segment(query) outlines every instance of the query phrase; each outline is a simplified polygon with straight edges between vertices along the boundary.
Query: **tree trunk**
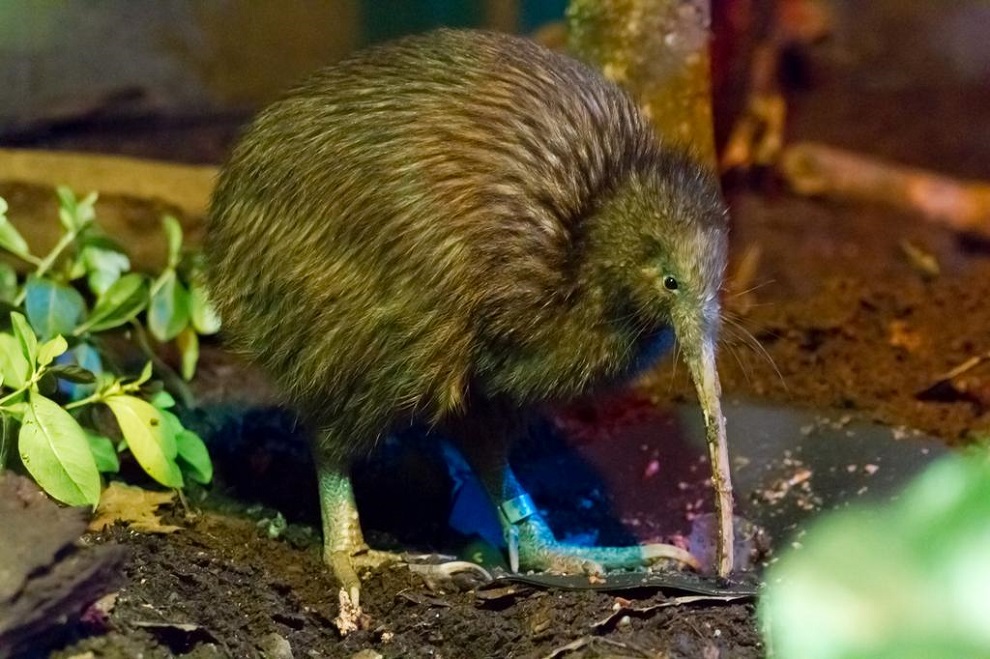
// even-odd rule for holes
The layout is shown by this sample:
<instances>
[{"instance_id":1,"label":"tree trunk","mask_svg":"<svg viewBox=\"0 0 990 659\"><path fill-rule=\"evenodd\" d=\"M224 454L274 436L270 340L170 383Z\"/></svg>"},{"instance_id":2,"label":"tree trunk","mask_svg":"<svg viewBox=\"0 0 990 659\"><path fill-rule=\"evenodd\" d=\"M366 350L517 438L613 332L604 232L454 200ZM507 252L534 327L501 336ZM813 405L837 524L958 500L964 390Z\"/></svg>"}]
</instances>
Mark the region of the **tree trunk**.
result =
<instances>
[{"instance_id":1,"label":"tree trunk","mask_svg":"<svg viewBox=\"0 0 990 659\"><path fill-rule=\"evenodd\" d=\"M714 166L716 162L712 117L709 45L711 9L710 0L571 0L568 10L569 48L573 54L599 68L606 77L622 85L632 93L662 139L688 147L700 159Z\"/></svg>"}]
</instances>

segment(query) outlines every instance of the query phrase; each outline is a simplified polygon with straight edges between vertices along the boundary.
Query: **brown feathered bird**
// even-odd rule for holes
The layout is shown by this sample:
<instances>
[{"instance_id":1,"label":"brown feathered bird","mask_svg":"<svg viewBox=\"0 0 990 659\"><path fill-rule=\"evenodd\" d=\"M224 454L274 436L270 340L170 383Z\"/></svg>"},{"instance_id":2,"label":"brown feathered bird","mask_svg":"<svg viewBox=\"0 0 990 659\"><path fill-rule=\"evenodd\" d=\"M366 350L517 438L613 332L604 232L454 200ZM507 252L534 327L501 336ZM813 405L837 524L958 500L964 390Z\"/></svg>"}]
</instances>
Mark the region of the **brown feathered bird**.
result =
<instances>
[{"instance_id":1,"label":"brown feathered bird","mask_svg":"<svg viewBox=\"0 0 990 659\"><path fill-rule=\"evenodd\" d=\"M724 436L714 361L720 289L726 257L727 221L715 176L681 152L661 145L629 96L583 64L517 37L480 32L442 30L367 50L316 74L258 116L223 169L211 205L206 246L210 288L230 342L268 370L314 431L313 451L318 465L326 560L355 600L359 588L354 566L380 558L364 544L349 478L350 461L372 451L390 431L421 422L454 441L478 474L500 513L513 562L527 569L574 570L640 564L664 557L692 561L674 547L581 548L559 544L512 474L506 455L524 414L540 405L623 383L654 360L675 333L700 391L712 442Z\"/></svg>"}]
</instances>

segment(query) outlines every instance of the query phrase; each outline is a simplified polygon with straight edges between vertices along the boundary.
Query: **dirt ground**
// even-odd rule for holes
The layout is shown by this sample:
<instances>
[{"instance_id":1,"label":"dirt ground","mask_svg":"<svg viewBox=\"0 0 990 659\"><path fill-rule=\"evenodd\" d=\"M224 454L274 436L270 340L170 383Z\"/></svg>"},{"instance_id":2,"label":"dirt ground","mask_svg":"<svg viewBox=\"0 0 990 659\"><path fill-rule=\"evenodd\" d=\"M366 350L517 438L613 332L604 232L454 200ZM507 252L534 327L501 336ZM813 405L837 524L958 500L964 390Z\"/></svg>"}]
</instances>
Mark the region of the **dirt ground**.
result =
<instances>
[{"instance_id":1,"label":"dirt ground","mask_svg":"<svg viewBox=\"0 0 990 659\"><path fill-rule=\"evenodd\" d=\"M361 599L372 620L370 628L341 638L333 625L337 591L320 562L312 475L300 473L300 440L291 438L291 418L270 408L230 405L199 419L214 446L220 477L210 492L191 492L188 512L176 505L168 519L182 530L168 535L140 534L121 527L86 538L91 543L119 543L129 550L124 584L109 615L76 626L56 657L667 657L744 658L765 656L751 601L650 608L672 594L650 589L614 592L525 588L495 594L434 591L405 569L389 569L368 579ZM990 432L990 368L983 367L929 396L920 395L942 374L967 359L990 350L990 243L973 236L960 236L913 215L877 206L797 198L766 177L756 183L733 184L726 190L732 206L734 264L758 248L756 272L727 299L727 310L768 352L765 358L728 327L720 365L725 396L845 414L921 430L955 446ZM990 94L987 88L917 88L906 91L851 85L827 74L792 99L792 137L822 141L967 178L990 179L990 143L985 136ZM364 496L373 511L367 518L373 542L449 546L447 477L431 458L414 458L377 480L377 466L369 465ZM208 161L219 161L234 135L227 124L214 131L204 126L107 132L102 139L65 132L38 143L46 147L86 147ZM201 392L210 401L257 398L258 381L244 378L222 358L207 358ZM674 374L667 360L642 385L636 400L647 398L661 405L694 399L683 365ZM544 497L552 521L581 517L580 528L609 523L607 504ZM435 474L435 488L418 491L414 504L400 497L404 472ZM931 254L941 267L939 276L925 276L905 257L905 243ZM620 597L644 611L612 624L593 626L611 614ZM593 430L603 419L590 414L582 442L608 441L608 433ZM524 447L522 460L544 459L559 447ZM290 521L285 532L269 533L276 510ZM606 414L621 416L625 402L611 402ZM623 521L598 539L622 537Z\"/></svg>"}]
</instances>

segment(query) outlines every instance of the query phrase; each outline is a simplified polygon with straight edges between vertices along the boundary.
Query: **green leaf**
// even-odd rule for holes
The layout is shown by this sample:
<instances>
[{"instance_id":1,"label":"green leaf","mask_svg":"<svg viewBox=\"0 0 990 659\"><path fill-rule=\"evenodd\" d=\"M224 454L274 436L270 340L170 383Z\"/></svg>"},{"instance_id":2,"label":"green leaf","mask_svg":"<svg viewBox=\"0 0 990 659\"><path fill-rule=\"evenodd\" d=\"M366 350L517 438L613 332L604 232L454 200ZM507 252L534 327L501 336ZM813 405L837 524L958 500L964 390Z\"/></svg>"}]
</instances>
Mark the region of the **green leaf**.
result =
<instances>
[{"instance_id":1,"label":"green leaf","mask_svg":"<svg viewBox=\"0 0 990 659\"><path fill-rule=\"evenodd\" d=\"M88 276L87 281L91 291L98 296L102 296L112 284L119 279L121 275L130 269L130 261L126 254L116 249L95 244L88 244L82 249L80 261L84 264Z\"/></svg>"},{"instance_id":2,"label":"green leaf","mask_svg":"<svg viewBox=\"0 0 990 659\"><path fill-rule=\"evenodd\" d=\"M137 379L133 381L132 385L140 386L149 381L153 373L153 362L147 361Z\"/></svg>"},{"instance_id":3,"label":"green leaf","mask_svg":"<svg viewBox=\"0 0 990 659\"><path fill-rule=\"evenodd\" d=\"M120 465L116 450L112 441L108 438L84 428L87 440L98 470L102 473L115 473L119 472Z\"/></svg>"},{"instance_id":4,"label":"green leaf","mask_svg":"<svg viewBox=\"0 0 990 659\"><path fill-rule=\"evenodd\" d=\"M6 468L9 456L14 445L16 436L14 432L16 428L16 421L13 415L7 412L0 412L0 473Z\"/></svg>"},{"instance_id":5,"label":"green leaf","mask_svg":"<svg viewBox=\"0 0 990 659\"><path fill-rule=\"evenodd\" d=\"M181 357L181 374L184 380L189 381L194 377L199 357L199 342L198 335L192 327L188 326L176 337L176 341Z\"/></svg>"},{"instance_id":6,"label":"green leaf","mask_svg":"<svg viewBox=\"0 0 990 659\"><path fill-rule=\"evenodd\" d=\"M14 301L18 293L18 285L17 274L14 268L7 263L0 262L0 300L10 303Z\"/></svg>"},{"instance_id":7,"label":"green leaf","mask_svg":"<svg viewBox=\"0 0 990 659\"><path fill-rule=\"evenodd\" d=\"M183 471L194 481L204 485L209 483L213 476L213 466L206 446L202 439L193 431L183 428L176 436L178 455L182 465L186 467Z\"/></svg>"},{"instance_id":8,"label":"green leaf","mask_svg":"<svg viewBox=\"0 0 990 659\"><path fill-rule=\"evenodd\" d=\"M32 394L27 403L18 438L19 450L22 462L37 483L51 496L69 505L86 505L95 506L99 501L101 486L99 473L85 433L76 420L55 402L37 394Z\"/></svg>"},{"instance_id":9,"label":"green leaf","mask_svg":"<svg viewBox=\"0 0 990 659\"><path fill-rule=\"evenodd\" d=\"M15 336L17 340L22 353L32 367L32 371L37 358L38 340L33 330L24 316L17 312L11 312L11 319Z\"/></svg>"},{"instance_id":10,"label":"green leaf","mask_svg":"<svg viewBox=\"0 0 990 659\"><path fill-rule=\"evenodd\" d=\"M165 215L162 219L163 226L166 234L168 245L168 268L175 269L178 265L180 260L183 235L182 227L176 218L170 215Z\"/></svg>"},{"instance_id":11,"label":"green leaf","mask_svg":"<svg viewBox=\"0 0 990 659\"><path fill-rule=\"evenodd\" d=\"M175 460L177 453L176 439L173 430L162 416L162 412L144 400L128 395L115 395L109 397L104 401L114 415L130 450L144 470L157 481L165 486L178 488L183 486L182 475Z\"/></svg>"},{"instance_id":12,"label":"green leaf","mask_svg":"<svg viewBox=\"0 0 990 659\"><path fill-rule=\"evenodd\" d=\"M177 437L178 434L184 430L184 428L178 416L172 412L165 410L160 410L162 418L173 437Z\"/></svg>"},{"instance_id":13,"label":"green leaf","mask_svg":"<svg viewBox=\"0 0 990 659\"><path fill-rule=\"evenodd\" d=\"M58 186L56 192L59 202L59 220L67 231L79 231L95 220L95 212L94 205L97 199L97 193L92 192L81 200L77 200L72 190L64 186Z\"/></svg>"},{"instance_id":14,"label":"green leaf","mask_svg":"<svg viewBox=\"0 0 990 659\"><path fill-rule=\"evenodd\" d=\"M176 337L189 323L190 314L189 295L184 286L178 281L175 270L169 268L161 275L154 288L148 312L148 327L154 337L161 342L169 341Z\"/></svg>"},{"instance_id":15,"label":"green leaf","mask_svg":"<svg viewBox=\"0 0 990 659\"><path fill-rule=\"evenodd\" d=\"M135 273L124 276L114 282L98 300L88 319L72 333L77 336L87 331L96 332L114 328L129 322L144 308L147 302L147 284L145 276Z\"/></svg>"},{"instance_id":16,"label":"green leaf","mask_svg":"<svg viewBox=\"0 0 990 659\"><path fill-rule=\"evenodd\" d=\"M72 287L48 279L30 276L25 287L25 307L28 320L42 340L47 340L59 334L71 335L85 312L85 303L81 295Z\"/></svg>"},{"instance_id":17,"label":"green leaf","mask_svg":"<svg viewBox=\"0 0 990 659\"><path fill-rule=\"evenodd\" d=\"M66 231L71 231L75 229L75 213L77 204L74 192L70 188L63 186L57 186L56 193L59 204L59 219Z\"/></svg>"},{"instance_id":18,"label":"green leaf","mask_svg":"<svg viewBox=\"0 0 990 659\"><path fill-rule=\"evenodd\" d=\"M58 364L47 369L47 373L51 374L60 379L77 384L93 384L96 380L96 376L91 371L74 364Z\"/></svg>"},{"instance_id":19,"label":"green leaf","mask_svg":"<svg viewBox=\"0 0 990 659\"><path fill-rule=\"evenodd\" d=\"M150 398L149 402L154 406L162 410L164 410L175 406L176 402L173 396L168 391L162 390L157 392Z\"/></svg>"},{"instance_id":20,"label":"green leaf","mask_svg":"<svg viewBox=\"0 0 990 659\"><path fill-rule=\"evenodd\" d=\"M32 366L24 356L20 343L13 335L6 333L0 333L0 373L6 386L16 389L24 386L30 378L32 373Z\"/></svg>"},{"instance_id":21,"label":"green leaf","mask_svg":"<svg viewBox=\"0 0 990 659\"><path fill-rule=\"evenodd\" d=\"M73 281L83 276L88 271L80 255L78 258L72 258L69 263L67 278L68 281Z\"/></svg>"},{"instance_id":22,"label":"green leaf","mask_svg":"<svg viewBox=\"0 0 990 659\"><path fill-rule=\"evenodd\" d=\"M63 354L68 349L68 345L65 339L60 335L56 335L54 338L41 345L38 350L38 365L42 367L48 366L57 357Z\"/></svg>"},{"instance_id":23,"label":"green leaf","mask_svg":"<svg viewBox=\"0 0 990 659\"><path fill-rule=\"evenodd\" d=\"M95 375L98 375L103 372L102 360L98 351L94 348L92 344L85 342L81 342L72 349L72 353L76 364Z\"/></svg>"},{"instance_id":24,"label":"green leaf","mask_svg":"<svg viewBox=\"0 0 990 659\"><path fill-rule=\"evenodd\" d=\"M192 323L197 332L202 335L211 335L219 331L221 324L218 314L209 299L206 288L196 279L190 285L190 310Z\"/></svg>"},{"instance_id":25,"label":"green leaf","mask_svg":"<svg viewBox=\"0 0 990 659\"><path fill-rule=\"evenodd\" d=\"M96 383L103 370L100 354L88 343L82 342L71 349L71 362L58 364L49 368L49 372L64 381L59 385L63 392L73 401L79 400L93 393L96 389Z\"/></svg>"},{"instance_id":26,"label":"green leaf","mask_svg":"<svg viewBox=\"0 0 990 659\"><path fill-rule=\"evenodd\" d=\"M207 484L212 480L213 468L206 446L200 437L194 432L185 428L179 418L174 414L168 411L162 411L162 416L168 426L175 436L179 463L184 473L188 474L193 480L202 484Z\"/></svg>"},{"instance_id":27,"label":"green leaf","mask_svg":"<svg viewBox=\"0 0 990 659\"><path fill-rule=\"evenodd\" d=\"M57 378L46 370L41 373L37 380L34 390L43 395L49 397L53 397L58 391L59 384Z\"/></svg>"},{"instance_id":28,"label":"green leaf","mask_svg":"<svg viewBox=\"0 0 990 659\"><path fill-rule=\"evenodd\" d=\"M889 503L856 504L817 518L800 537L800 547L783 552L765 574L767 586L759 601L758 614L777 657L889 658L896 659L939 657L990 657L990 609L985 604L990 577L987 552L990 541L990 462L984 449L979 456L948 455L931 465Z\"/></svg>"},{"instance_id":29,"label":"green leaf","mask_svg":"<svg viewBox=\"0 0 990 659\"><path fill-rule=\"evenodd\" d=\"M9 221L5 213L0 213L0 247L19 256L24 256L30 254L28 246L25 240L13 225ZM4 212L6 209L6 202L4 202Z\"/></svg>"}]
</instances>

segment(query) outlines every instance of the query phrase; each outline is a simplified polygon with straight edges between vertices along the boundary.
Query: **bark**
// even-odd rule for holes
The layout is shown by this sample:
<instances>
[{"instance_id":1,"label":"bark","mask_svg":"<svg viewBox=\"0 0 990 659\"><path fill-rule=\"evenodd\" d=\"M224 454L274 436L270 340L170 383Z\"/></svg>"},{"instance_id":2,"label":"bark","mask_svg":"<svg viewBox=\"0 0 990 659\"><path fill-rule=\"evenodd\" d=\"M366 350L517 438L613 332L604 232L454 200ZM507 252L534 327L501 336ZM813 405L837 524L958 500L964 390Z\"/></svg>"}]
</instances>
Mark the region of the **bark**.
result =
<instances>
[{"instance_id":1,"label":"bark","mask_svg":"<svg viewBox=\"0 0 990 659\"><path fill-rule=\"evenodd\" d=\"M688 147L702 160L714 166L716 160L712 116L709 44L711 9L709 0L572 0L568 9L569 49L573 54L597 67L610 79L624 86L634 95L643 111L652 121L661 138Z\"/></svg>"}]
</instances>

